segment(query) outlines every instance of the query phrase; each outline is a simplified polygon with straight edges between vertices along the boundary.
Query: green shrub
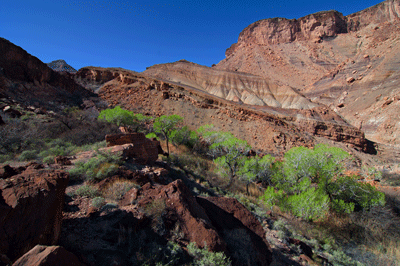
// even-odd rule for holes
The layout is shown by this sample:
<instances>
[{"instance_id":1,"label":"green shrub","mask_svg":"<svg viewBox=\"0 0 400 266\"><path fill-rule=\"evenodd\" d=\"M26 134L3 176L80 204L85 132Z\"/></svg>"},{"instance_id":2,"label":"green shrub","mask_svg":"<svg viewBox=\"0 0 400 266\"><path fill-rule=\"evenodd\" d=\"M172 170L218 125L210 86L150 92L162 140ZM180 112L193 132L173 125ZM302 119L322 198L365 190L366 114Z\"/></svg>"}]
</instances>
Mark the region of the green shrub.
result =
<instances>
[{"instance_id":1,"label":"green shrub","mask_svg":"<svg viewBox=\"0 0 400 266\"><path fill-rule=\"evenodd\" d=\"M133 182L134 181L124 180L118 180L114 182L111 185L105 189L104 193L105 197L106 197L113 200L120 200L126 193L127 192L134 187L140 187Z\"/></svg>"},{"instance_id":2,"label":"green shrub","mask_svg":"<svg viewBox=\"0 0 400 266\"><path fill-rule=\"evenodd\" d=\"M26 161L33 160L38 158L38 152L35 150L26 150L22 152L18 158L21 161Z\"/></svg>"},{"instance_id":3,"label":"green shrub","mask_svg":"<svg viewBox=\"0 0 400 266\"><path fill-rule=\"evenodd\" d=\"M194 131L189 130L187 126L183 126L183 127L174 131L172 131L170 138L172 143L176 146L183 145L189 148L189 149L193 149L197 142L198 142L199 138L198 134Z\"/></svg>"},{"instance_id":4,"label":"green shrub","mask_svg":"<svg viewBox=\"0 0 400 266\"><path fill-rule=\"evenodd\" d=\"M318 145L313 149L302 147L293 148L284 155L284 161L275 163L271 168L273 172L271 182L276 188L269 187L262 198L267 206L277 205L284 210L289 211L298 217L311 221L325 218L330 210L340 213L350 213L354 211L367 210L375 206L383 206L385 202L384 194L378 191L372 186L366 183L357 182L356 178L343 176L344 162L350 157L347 153L339 148L329 147L325 145Z\"/></svg>"},{"instance_id":5,"label":"green shrub","mask_svg":"<svg viewBox=\"0 0 400 266\"><path fill-rule=\"evenodd\" d=\"M99 190L89 185L83 185L76 190L75 194L79 196L91 198L94 198L100 195Z\"/></svg>"},{"instance_id":6,"label":"green shrub","mask_svg":"<svg viewBox=\"0 0 400 266\"><path fill-rule=\"evenodd\" d=\"M55 157L51 155L48 156L44 158L43 159L42 161L44 162L42 163L51 164L55 162L54 158L55 160Z\"/></svg>"},{"instance_id":7,"label":"green shrub","mask_svg":"<svg viewBox=\"0 0 400 266\"><path fill-rule=\"evenodd\" d=\"M99 209L105 205L106 203L105 199L102 197L96 197L92 199L91 205L96 208Z\"/></svg>"},{"instance_id":8,"label":"green shrub","mask_svg":"<svg viewBox=\"0 0 400 266\"><path fill-rule=\"evenodd\" d=\"M114 175L118 170L119 165L121 160L119 156L114 154L101 152L97 152L96 156L90 159L86 163L80 162L75 163L75 167L69 170L70 176L75 179L80 178L85 178L86 180L95 181L101 180L107 177Z\"/></svg>"},{"instance_id":9,"label":"green shrub","mask_svg":"<svg viewBox=\"0 0 400 266\"><path fill-rule=\"evenodd\" d=\"M204 247L204 249L198 248L196 244L192 242L187 246L188 252L189 254L194 257L194 262L191 264L194 266L226 266L231 265L231 263L230 259L226 257L226 255L222 252L212 252L208 250L207 246Z\"/></svg>"},{"instance_id":10,"label":"green shrub","mask_svg":"<svg viewBox=\"0 0 400 266\"><path fill-rule=\"evenodd\" d=\"M385 195L370 184L361 182L357 182L356 177L344 176L346 177L340 177L336 182L332 182L327 188L328 193L333 199L333 207L336 211L349 213L355 210L368 210L375 206L383 206L385 203Z\"/></svg>"},{"instance_id":11,"label":"green shrub","mask_svg":"<svg viewBox=\"0 0 400 266\"><path fill-rule=\"evenodd\" d=\"M329 197L324 192L319 189L315 189L313 186L302 193L292 195L287 198L286 206L286 210L291 211L295 216L300 217L306 220L312 221L317 220L323 218L328 214L329 208Z\"/></svg>"}]
</instances>

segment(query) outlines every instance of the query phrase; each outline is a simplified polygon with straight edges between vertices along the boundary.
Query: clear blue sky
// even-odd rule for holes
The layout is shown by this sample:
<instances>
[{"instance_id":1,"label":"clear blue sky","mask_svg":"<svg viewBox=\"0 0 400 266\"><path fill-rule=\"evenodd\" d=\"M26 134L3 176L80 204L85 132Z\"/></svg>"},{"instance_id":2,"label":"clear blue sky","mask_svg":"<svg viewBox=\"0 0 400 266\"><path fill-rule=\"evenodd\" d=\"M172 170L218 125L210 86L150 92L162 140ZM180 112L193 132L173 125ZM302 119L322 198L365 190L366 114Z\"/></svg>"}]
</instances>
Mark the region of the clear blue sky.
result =
<instances>
[{"instance_id":1,"label":"clear blue sky","mask_svg":"<svg viewBox=\"0 0 400 266\"><path fill-rule=\"evenodd\" d=\"M63 59L76 69L86 66L120 67L137 71L144 71L146 67L156 64L172 62L182 59L209 66L225 58L225 50L237 41L240 32L247 26L257 20L274 17L297 18L320 11L333 9L347 15L377 4L380 0L333 0L329 1L313 0L237 1L229 0L194 0L190 1L180 0L170 1L116 0L112 1L42 0L0 0L0 36L11 41L46 63L58 59Z\"/></svg>"}]
</instances>

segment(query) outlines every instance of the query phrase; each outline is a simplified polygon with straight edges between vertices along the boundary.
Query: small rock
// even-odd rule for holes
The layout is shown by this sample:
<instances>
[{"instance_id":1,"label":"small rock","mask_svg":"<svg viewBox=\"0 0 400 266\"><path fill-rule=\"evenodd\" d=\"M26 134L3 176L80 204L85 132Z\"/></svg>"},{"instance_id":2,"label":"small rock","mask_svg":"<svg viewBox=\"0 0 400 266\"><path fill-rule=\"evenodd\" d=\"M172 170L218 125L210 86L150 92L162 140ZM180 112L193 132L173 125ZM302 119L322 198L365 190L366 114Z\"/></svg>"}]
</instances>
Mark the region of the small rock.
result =
<instances>
[{"instance_id":1,"label":"small rock","mask_svg":"<svg viewBox=\"0 0 400 266\"><path fill-rule=\"evenodd\" d=\"M346 79L347 84L348 83L351 83L355 81L355 78L354 77L350 77Z\"/></svg>"},{"instance_id":2,"label":"small rock","mask_svg":"<svg viewBox=\"0 0 400 266\"><path fill-rule=\"evenodd\" d=\"M367 55L366 53L363 57L366 59L370 58L369 57L368 53Z\"/></svg>"}]
</instances>

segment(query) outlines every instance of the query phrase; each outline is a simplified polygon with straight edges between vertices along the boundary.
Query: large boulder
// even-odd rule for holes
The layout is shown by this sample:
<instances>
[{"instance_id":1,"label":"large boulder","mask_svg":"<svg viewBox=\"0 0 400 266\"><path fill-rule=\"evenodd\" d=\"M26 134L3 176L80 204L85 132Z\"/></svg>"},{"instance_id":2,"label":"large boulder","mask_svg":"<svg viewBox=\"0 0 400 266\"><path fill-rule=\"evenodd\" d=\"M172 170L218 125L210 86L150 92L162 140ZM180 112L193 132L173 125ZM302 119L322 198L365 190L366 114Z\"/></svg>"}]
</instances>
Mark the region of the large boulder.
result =
<instances>
[{"instance_id":1,"label":"large boulder","mask_svg":"<svg viewBox=\"0 0 400 266\"><path fill-rule=\"evenodd\" d=\"M262 226L255 216L234 198L218 197L198 197L197 201L203 208L205 210L213 225L219 233L227 245L228 250L228 254L231 258L234 265L270 265L272 261L272 252L265 238L265 233Z\"/></svg>"},{"instance_id":2,"label":"large boulder","mask_svg":"<svg viewBox=\"0 0 400 266\"><path fill-rule=\"evenodd\" d=\"M9 259L13 261L18 258L38 244L53 245L57 243L59 237L62 218L62 210L64 202L64 196L69 177L67 173L59 170L49 170L41 169L40 165L31 165L21 173L4 179L0 179L0 252L6 255ZM9 173L13 171L6 171Z\"/></svg>"},{"instance_id":3,"label":"large boulder","mask_svg":"<svg viewBox=\"0 0 400 266\"><path fill-rule=\"evenodd\" d=\"M226 245L213 226L205 211L197 202L195 198L181 180L179 179L165 186L153 186L149 183L142 187L140 194L141 195L138 201L138 206L144 209L149 208L148 206L154 205L154 201L162 202L165 204L159 204L161 208L165 208L164 221L166 229L171 230L174 228L179 227L184 239L186 239L190 242L196 242L198 246L202 248L206 246L213 251L226 251Z\"/></svg>"},{"instance_id":4,"label":"large boulder","mask_svg":"<svg viewBox=\"0 0 400 266\"><path fill-rule=\"evenodd\" d=\"M159 151L160 145L159 141L155 140L151 140L145 137L144 133L132 133L128 134L122 134L106 135L107 148L103 149L115 153L122 153L123 157L135 158L138 163L149 164L153 164L158 158Z\"/></svg>"},{"instance_id":5,"label":"large boulder","mask_svg":"<svg viewBox=\"0 0 400 266\"><path fill-rule=\"evenodd\" d=\"M62 266L81 266L83 265L75 255L68 251L64 248L59 246L49 246L37 245L17 260L12 266L55 266L53 265Z\"/></svg>"}]
</instances>

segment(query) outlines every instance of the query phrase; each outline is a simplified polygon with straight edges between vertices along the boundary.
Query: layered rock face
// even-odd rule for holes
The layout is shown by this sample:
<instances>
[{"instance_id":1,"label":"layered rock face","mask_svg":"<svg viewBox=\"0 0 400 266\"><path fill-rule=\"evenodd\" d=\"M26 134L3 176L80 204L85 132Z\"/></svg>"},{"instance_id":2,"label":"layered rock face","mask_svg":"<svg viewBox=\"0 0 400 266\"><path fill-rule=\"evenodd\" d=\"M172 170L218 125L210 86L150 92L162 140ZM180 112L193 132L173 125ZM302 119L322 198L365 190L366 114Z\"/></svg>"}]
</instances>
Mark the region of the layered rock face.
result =
<instances>
[{"instance_id":1,"label":"layered rock face","mask_svg":"<svg viewBox=\"0 0 400 266\"><path fill-rule=\"evenodd\" d=\"M320 12L295 20L290 20L281 18L261 20L252 24L242 31L236 44L232 45L226 52L226 58L219 63L215 68L223 70L239 71L261 76L271 81L291 87L300 92L314 103L322 103L343 117L354 126L364 132L369 139L378 142L393 145L400 145L400 138L397 134L400 117L395 114L397 106L397 100L400 91L396 84L400 78L398 74L400 41L398 42L400 21L399 16L400 0L388 0L370 8L344 17L336 11Z\"/></svg>"},{"instance_id":2,"label":"layered rock face","mask_svg":"<svg viewBox=\"0 0 400 266\"><path fill-rule=\"evenodd\" d=\"M68 174L59 170L52 171L46 170L42 170L40 165L33 164L25 169L14 169L9 167L3 170L3 179L0 180L0 253L5 254L10 260L14 260L18 258L38 244L49 245L55 245L59 239L65 190L68 183Z\"/></svg>"},{"instance_id":3,"label":"layered rock face","mask_svg":"<svg viewBox=\"0 0 400 266\"><path fill-rule=\"evenodd\" d=\"M148 68L143 74L180 85L184 85L189 86L227 100L250 105L267 106L291 109L309 109L317 106L317 104L311 102L303 96L288 86L281 86L265 78L243 73L238 73L210 68L182 60L174 63L153 66Z\"/></svg>"},{"instance_id":4,"label":"layered rock face","mask_svg":"<svg viewBox=\"0 0 400 266\"><path fill-rule=\"evenodd\" d=\"M59 74L51 69L37 58L29 54L21 48L0 37L0 91L3 97L8 97L25 105L32 105L37 107L42 106L47 108L56 109L61 106L72 105L78 105L82 103L83 98L93 96L90 92L83 87L77 84L71 77Z\"/></svg>"}]
</instances>

